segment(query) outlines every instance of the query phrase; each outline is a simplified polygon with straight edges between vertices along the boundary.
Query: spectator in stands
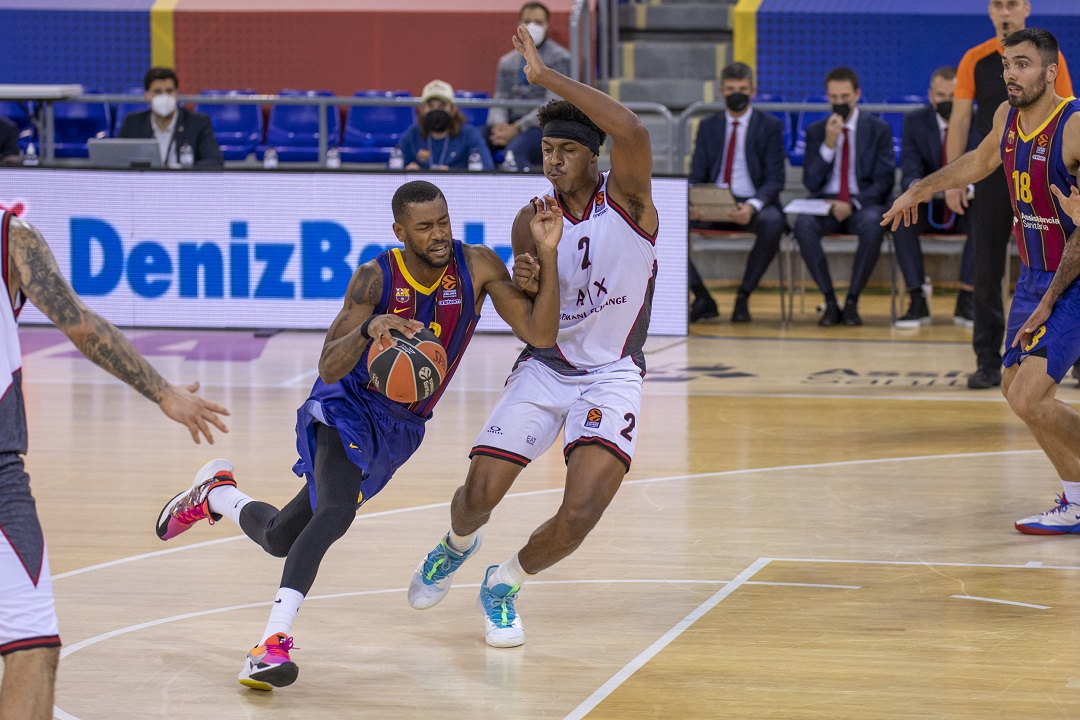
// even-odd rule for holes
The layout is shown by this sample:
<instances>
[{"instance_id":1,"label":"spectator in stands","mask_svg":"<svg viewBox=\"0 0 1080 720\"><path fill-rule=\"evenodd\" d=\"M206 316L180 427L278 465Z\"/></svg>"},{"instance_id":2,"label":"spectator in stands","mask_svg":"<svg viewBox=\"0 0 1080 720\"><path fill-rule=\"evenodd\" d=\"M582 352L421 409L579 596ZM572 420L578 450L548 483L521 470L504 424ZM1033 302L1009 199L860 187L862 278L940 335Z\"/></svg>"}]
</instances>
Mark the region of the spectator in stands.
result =
<instances>
[{"instance_id":1,"label":"spectator in stands","mask_svg":"<svg viewBox=\"0 0 1080 720\"><path fill-rule=\"evenodd\" d=\"M535 109L493 107L488 112L488 141L492 150L504 148L513 153L516 164L520 167L540 168L543 163L541 148L542 134ZM564 75L570 76L571 56L568 50L547 37L550 23L550 10L541 2L526 2L519 11L519 24L525 24L546 66ZM531 85L525 78L523 57L514 49L499 58L494 99L532 100L544 102L560 98L538 85Z\"/></svg>"},{"instance_id":2,"label":"spectator in stands","mask_svg":"<svg viewBox=\"0 0 1080 720\"><path fill-rule=\"evenodd\" d=\"M418 121L409 127L401 137L398 145L407 170L429 169L434 170L468 170L470 154L478 154L484 170L490 170L494 167L492 157L482 136L477 128L469 124L454 102L454 90L450 84L441 80L432 80L423 88L422 95L423 104L417 108Z\"/></svg>"},{"instance_id":3,"label":"spectator in stands","mask_svg":"<svg viewBox=\"0 0 1080 720\"><path fill-rule=\"evenodd\" d=\"M968 377L968 388L985 389L1000 385L1005 320L1001 286L1012 236L1013 212L1005 172L1000 168L975 185L971 224L974 246L974 317L973 346L977 360L977 371ZM958 158L965 152L964 140L970 127L975 126L975 142L980 142L992 129L994 112L1009 96L1002 75L1002 39L1025 26L1031 7L1029 0L990 0L989 15L995 29L995 36L965 53L958 67L956 89L946 156L950 162ZM1072 85L1065 59L1059 52L1058 69L1054 90L1062 97L1072 97ZM958 189L946 191L946 203L954 213L963 214L968 204L966 192ZM972 105L978 105L980 111L972 123ZM1077 378L1077 367L1073 366L1073 376Z\"/></svg>"},{"instance_id":4,"label":"spectator in stands","mask_svg":"<svg viewBox=\"0 0 1080 720\"><path fill-rule=\"evenodd\" d=\"M954 214L940 197L920 206L918 225L901 225L893 234L896 257L911 299L908 312L896 321L896 327L917 327L922 324L931 324L930 311L922 287L925 277L923 256L919 242L919 232L929 232L967 234L961 257L960 278L961 287L954 312L954 322L970 328L973 318L973 303L972 296L974 269L973 237L968 234L967 216ZM943 66L932 73L928 93L930 105L922 110L906 115L903 123L901 161L902 172L901 191L906 190L917 181L942 168L956 84L956 68Z\"/></svg>"},{"instance_id":5,"label":"spectator in stands","mask_svg":"<svg viewBox=\"0 0 1080 720\"><path fill-rule=\"evenodd\" d=\"M878 259L884 231L879 219L887 208L895 179L895 159L891 129L887 123L868 114L861 113L856 105L861 96L857 74L848 67L837 67L826 76L827 98L833 109L831 116L807 126L803 181L812 198L827 199L831 206L828 216L799 215L795 223L795 234L803 259L825 299L825 310L818 324L825 327L842 323L853 327L863 324L857 310L859 294L865 286ZM858 236L858 245L854 256L850 286L842 315L839 308L822 243L823 235L836 232L852 233Z\"/></svg>"},{"instance_id":6,"label":"spectator in stands","mask_svg":"<svg viewBox=\"0 0 1080 720\"><path fill-rule=\"evenodd\" d=\"M145 98L150 105L151 109L131 113L126 116L116 137L156 139L160 147L163 166L177 168L190 165L201 168L221 168L224 164L222 153L213 132L209 116L189 110L177 103L178 77L172 68L155 67L148 70L144 78Z\"/></svg>"},{"instance_id":7,"label":"spectator in stands","mask_svg":"<svg viewBox=\"0 0 1080 720\"><path fill-rule=\"evenodd\" d=\"M18 139L19 131L17 125L6 117L0 116L0 163L9 164L18 164L22 161Z\"/></svg>"},{"instance_id":8,"label":"spectator in stands","mask_svg":"<svg viewBox=\"0 0 1080 720\"><path fill-rule=\"evenodd\" d=\"M701 221L701 212L692 206L688 210L692 228L750 231L756 235L736 297L731 322L750 322L748 299L778 252L785 222L778 197L785 184L785 157L782 122L774 116L754 110L750 102L755 93L753 71L748 65L737 62L724 67L720 76L720 92L728 109L707 117L699 125L689 178L691 184L707 183L730 188L738 203L730 222L717 223ZM717 307L691 260L689 268L690 289L695 297L690 312L690 322L717 316Z\"/></svg>"}]
</instances>

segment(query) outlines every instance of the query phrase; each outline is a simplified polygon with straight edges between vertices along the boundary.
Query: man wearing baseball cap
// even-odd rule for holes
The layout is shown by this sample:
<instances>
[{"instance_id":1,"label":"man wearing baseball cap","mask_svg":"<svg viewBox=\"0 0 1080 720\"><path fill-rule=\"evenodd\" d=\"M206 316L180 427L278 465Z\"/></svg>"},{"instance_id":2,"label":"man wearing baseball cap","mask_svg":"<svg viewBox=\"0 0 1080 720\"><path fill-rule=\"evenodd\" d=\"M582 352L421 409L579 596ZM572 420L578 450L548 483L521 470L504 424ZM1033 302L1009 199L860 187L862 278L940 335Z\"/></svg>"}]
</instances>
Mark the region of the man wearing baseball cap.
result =
<instances>
[{"instance_id":1,"label":"man wearing baseball cap","mask_svg":"<svg viewBox=\"0 0 1080 720\"><path fill-rule=\"evenodd\" d=\"M468 123L454 102L454 89L447 81L436 79L426 84L421 95L423 103L417 110L417 122L406 130L398 144L407 170L468 170L470 155L478 155L484 170L493 170L493 161L484 139L477 129Z\"/></svg>"}]
</instances>

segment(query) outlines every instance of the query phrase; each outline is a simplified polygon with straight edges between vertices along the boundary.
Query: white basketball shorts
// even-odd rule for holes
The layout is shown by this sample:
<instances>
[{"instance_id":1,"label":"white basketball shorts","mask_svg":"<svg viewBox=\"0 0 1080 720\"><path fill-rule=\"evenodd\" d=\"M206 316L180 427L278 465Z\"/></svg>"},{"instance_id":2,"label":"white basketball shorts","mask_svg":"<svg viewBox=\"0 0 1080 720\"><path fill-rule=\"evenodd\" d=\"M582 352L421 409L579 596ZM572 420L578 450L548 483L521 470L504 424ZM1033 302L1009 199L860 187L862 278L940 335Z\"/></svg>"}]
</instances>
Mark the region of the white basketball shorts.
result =
<instances>
[{"instance_id":1,"label":"white basketball shorts","mask_svg":"<svg viewBox=\"0 0 1080 720\"><path fill-rule=\"evenodd\" d=\"M629 468L637 440L642 388L641 369L627 356L589 374L578 376L562 376L534 358L523 361L512 371L501 395L479 435L470 455L488 455L524 466L547 450L555 442L561 427L563 431L563 454L566 459L574 448L587 444L598 444L615 455Z\"/></svg>"},{"instance_id":2,"label":"white basketball shorts","mask_svg":"<svg viewBox=\"0 0 1080 720\"><path fill-rule=\"evenodd\" d=\"M41 562L36 578L32 577L23 561L13 548L6 534L0 532L0 656L16 651L45 647L59 647L58 625L46 548L41 548Z\"/></svg>"}]
</instances>

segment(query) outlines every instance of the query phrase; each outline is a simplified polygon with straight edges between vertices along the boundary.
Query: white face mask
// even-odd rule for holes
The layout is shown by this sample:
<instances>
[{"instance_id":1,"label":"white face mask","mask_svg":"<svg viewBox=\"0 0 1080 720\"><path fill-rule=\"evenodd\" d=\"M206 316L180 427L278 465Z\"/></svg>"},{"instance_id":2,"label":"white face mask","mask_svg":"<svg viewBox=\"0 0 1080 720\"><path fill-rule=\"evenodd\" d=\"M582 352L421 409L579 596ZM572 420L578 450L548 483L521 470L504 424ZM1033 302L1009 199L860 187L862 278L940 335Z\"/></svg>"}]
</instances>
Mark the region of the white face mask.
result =
<instances>
[{"instance_id":1,"label":"white face mask","mask_svg":"<svg viewBox=\"0 0 1080 720\"><path fill-rule=\"evenodd\" d=\"M177 100L175 96L163 93L154 96L150 103L153 113L163 118L171 115L176 111L177 105Z\"/></svg>"},{"instance_id":2,"label":"white face mask","mask_svg":"<svg viewBox=\"0 0 1080 720\"><path fill-rule=\"evenodd\" d=\"M546 27L538 23L528 23L526 27L532 38L535 45L539 46L546 39Z\"/></svg>"}]
</instances>

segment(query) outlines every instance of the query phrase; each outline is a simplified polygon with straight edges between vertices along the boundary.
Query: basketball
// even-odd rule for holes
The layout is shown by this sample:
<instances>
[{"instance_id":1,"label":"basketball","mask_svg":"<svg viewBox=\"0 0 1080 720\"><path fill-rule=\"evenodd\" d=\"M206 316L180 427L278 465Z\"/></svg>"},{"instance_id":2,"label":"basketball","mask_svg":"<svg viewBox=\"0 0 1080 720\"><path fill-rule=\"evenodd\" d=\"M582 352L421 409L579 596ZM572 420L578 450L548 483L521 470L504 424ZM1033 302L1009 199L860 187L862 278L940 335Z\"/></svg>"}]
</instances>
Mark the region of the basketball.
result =
<instances>
[{"instance_id":1,"label":"basketball","mask_svg":"<svg viewBox=\"0 0 1080 720\"><path fill-rule=\"evenodd\" d=\"M435 393L441 385L447 369L445 349L429 328L424 328L410 338L395 330L391 330L391 335L397 340L396 344L385 343L380 346L374 339L368 355L368 368L371 384L382 394L395 402L412 403L426 399Z\"/></svg>"}]
</instances>

